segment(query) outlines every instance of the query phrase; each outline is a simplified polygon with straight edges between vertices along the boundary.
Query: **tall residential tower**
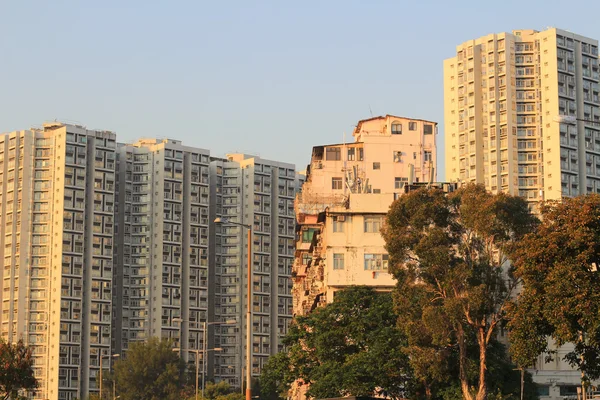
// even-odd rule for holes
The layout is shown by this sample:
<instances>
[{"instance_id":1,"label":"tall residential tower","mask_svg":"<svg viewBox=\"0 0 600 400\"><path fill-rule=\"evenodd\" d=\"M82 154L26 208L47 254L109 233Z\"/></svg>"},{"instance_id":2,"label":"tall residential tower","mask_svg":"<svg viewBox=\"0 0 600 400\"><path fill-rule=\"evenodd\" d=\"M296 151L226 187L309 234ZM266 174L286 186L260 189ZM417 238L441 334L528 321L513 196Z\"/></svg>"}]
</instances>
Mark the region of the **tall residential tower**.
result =
<instances>
[{"instance_id":1,"label":"tall residential tower","mask_svg":"<svg viewBox=\"0 0 600 400\"><path fill-rule=\"evenodd\" d=\"M243 383L247 335L252 334L252 375L257 378L267 358L282 349L280 338L286 334L292 315L291 277L294 252L295 219L294 214L294 199L299 183L299 178L292 164L267 160L244 154L229 154L226 159L213 159L211 166L211 221L218 217L233 222L252 226L252 265L253 271L252 294L252 333L246 332L247 283L246 262L248 253L247 240L248 230L239 226L223 224L217 224L211 233L210 264L215 266L215 271L214 318L223 321L235 319L241 323L235 326L226 325L215 327L215 346L223 349L215 355L215 379L225 380L235 387L239 387Z\"/></svg>"},{"instance_id":2,"label":"tall residential tower","mask_svg":"<svg viewBox=\"0 0 600 400\"><path fill-rule=\"evenodd\" d=\"M522 196L527 199L533 211L537 211L539 202L588 193L600 193L600 118L598 41L563 30L552 28L544 31L524 30L489 35L463 43L456 48L456 56L444 61L445 127L446 153L446 179L450 181L483 183L488 190ZM541 357L532 373L543 399L576 394L576 387L580 382L580 374L569 366L563 357L569 347L557 348L556 360L546 363Z\"/></svg>"},{"instance_id":3,"label":"tall residential tower","mask_svg":"<svg viewBox=\"0 0 600 400\"><path fill-rule=\"evenodd\" d=\"M194 360L196 356L185 351L203 349L203 323L207 321L209 291L208 274L209 184L209 150L183 146L180 141L168 139L143 139L131 145L119 145L117 152L117 201L115 238L121 245L115 248L115 263L118 267L114 279L113 305L114 309L113 340L116 353L126 351L131 342L146 341L149 337L170 338L181 351L182 358Z\"/></svg>"},{"instance_id":4,"label":"tall residential tower","mask_svg":"<svg viewBox=\"0 0 600 400\"><path fill-rule=\"evenodd\" d=\"M114 192L115 134L111 132L89 130L83 127L59 123L45 124L43 128L9 133L0 136L0 250L3 257L0 325L2 338L9 341L21 340L33 348L34 372L40 386L35 395L35 399L64 400L82 399L97 389L100 355L111 355L110 327L111 315ZM107 364L109 356L102 359Z\"/></svg>"},{"instance_id":5,"label":"tall residential tower","mask_svg":"<svg viewBox=\"0 0 600 400\"><path fill-rule=\"evenodd\" d=\"M446 164L446 177L447 181L475 182L484 184L492 192L502 191L527 198L534 210L539 201L600 191L600 119L598 41L566 31L552 28L544 31L524 30L489 35L457 45L455 57L445 60L444 73Z\"/></svg>"}]
</instances>

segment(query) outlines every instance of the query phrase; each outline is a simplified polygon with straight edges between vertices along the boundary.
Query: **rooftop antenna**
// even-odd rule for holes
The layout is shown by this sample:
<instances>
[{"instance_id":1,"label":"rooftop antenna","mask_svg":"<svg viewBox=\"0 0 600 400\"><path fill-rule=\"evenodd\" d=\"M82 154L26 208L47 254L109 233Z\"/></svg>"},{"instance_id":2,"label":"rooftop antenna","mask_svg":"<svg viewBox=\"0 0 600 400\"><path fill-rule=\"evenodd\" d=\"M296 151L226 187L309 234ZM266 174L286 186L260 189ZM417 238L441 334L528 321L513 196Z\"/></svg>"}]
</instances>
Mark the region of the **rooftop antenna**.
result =
<instances>
[{"instance_id":1,"label":"rooftop antenna","mask_svg":"<svg viewBox=\"0 0 600 400\"><path fill-rule=\"evenodd\" d=\"M369 103L369 109L371 117L373 117L373 113L370 105Z\"/></svg>"}]
</instances>

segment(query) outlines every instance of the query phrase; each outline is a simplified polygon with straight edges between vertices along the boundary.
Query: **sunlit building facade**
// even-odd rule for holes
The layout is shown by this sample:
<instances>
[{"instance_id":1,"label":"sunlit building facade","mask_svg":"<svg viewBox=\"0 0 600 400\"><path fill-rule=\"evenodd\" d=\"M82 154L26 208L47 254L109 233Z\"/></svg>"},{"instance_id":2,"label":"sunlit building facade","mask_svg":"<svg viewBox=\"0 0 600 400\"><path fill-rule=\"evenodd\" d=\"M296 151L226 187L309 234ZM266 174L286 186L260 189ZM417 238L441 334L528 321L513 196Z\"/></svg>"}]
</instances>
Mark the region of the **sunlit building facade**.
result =
<instances>
[{"instance_id":1,"label":"sunlit building facade","mask_svg":"<svg viewBox=\"0 0 600 400\"><path fill-rule=\"evenodd\" d=\"M257 377L269 356L274 354L282 349L281 339L287 332L292 316L292 286L291 277L294 252L295 221L294 214L294 198L301 179L292 164L268 160L245 154L229 154L225 159L214 158L211 163L211 221L218 217L237 223L252 226L252 265L253 271L252 294L252 361L252 376ZM246 360L246 331L247 283L248 229L230 224L215 224L211 232L210 265L214 265L215 285L214 307L210 308L215 320L226 321L237 320L237 325L223 325L214 327L214 346L223 350L214 354L214 360L210 358L216 380L223 380L235 387L240 387L244 381Z\"/></svg>"},{"instance_id":2,"label":"sunlit building facade","mask_svg":"<svg viewBox=\"0 0 600 400\"><path fill-rule=\"evenodd\" d=\"M483 184L493 192L501 191L526 198L534 211L540 201L587 193L600 192L600 119L598 41L563 30L553 28L542 31L524 30L489 35L463 43L456 48L456 56L444 61L445 134L446 146L446 178L450 181L475 182Z\"/></svg>"},{"instance_id":3,"label":"sunlit building facade","mask_svg":"<svg viewBox=\"0 0 600 400\"><path fill-rule=\"evenodd\" d=\"M59 123L49 123L40 128L0 135L0 249L3 257L0 326L2 339L13 342L22 339L33 351L35 375L40 385L33 399L66 400L80 399L97 390L100 354L111 354L110 328L113 262L114 192L115 134L107 131L89 130L81 126Z\"/></svg>"},{"instance_id":4,"label":"sunlit building facade","mask_svg":"<svg viewBox=\"0 0 600 400\"><path fill-rule=\"evenodd\" d=\"M168 139L143 139L131 144L119 144L117 151L117 200L115 240L120 244L115 250L115 263L118 267L114 277L114 305L113 338L115 353L126 352L130 343L144 341L151 337L170 339L186 360L195 361L195 353L187 351L203 349L203 323L207 321L209 289L208 274L209 184L209 150L184 146L180 141Z\"/></svg>"},{"instance_id":5,"label":"sunlit building facade","mask_svg":"<svg viewBox=\"0 0 600 400\"><path fill-rule=\"evenodd\" d=\"M541 201L589 193L600 193L600 101L598 41L563 30L552 28L543 31L523 30L489 35L463 43L456 48L456 56L444 61L445 135L446 180L451 181L480 183L493 193L504 192L525 197L534 212ZM531 371L542 398L558 398L575 394L582 377L563 359L570 346L554 348L557 352L552 362L547 362L541 357Z\"/></svg>"}]
</instances>

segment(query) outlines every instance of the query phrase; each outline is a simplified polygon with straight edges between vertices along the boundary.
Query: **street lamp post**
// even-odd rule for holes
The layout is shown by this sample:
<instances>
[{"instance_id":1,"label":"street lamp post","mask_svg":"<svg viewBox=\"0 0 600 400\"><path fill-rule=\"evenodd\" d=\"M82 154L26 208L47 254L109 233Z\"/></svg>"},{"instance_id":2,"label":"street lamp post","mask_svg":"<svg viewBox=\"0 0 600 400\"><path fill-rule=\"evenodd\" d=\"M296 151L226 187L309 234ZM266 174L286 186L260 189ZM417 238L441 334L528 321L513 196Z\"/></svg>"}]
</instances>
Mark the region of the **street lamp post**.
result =
<instances>
[{"instance_id":1,"label":"street lamp post","mask_svg":"<svg viewBox=\"0 0 600 400\"><path fill-rule=\"evenodd\" d=\"M252 341L251 337L252 321L252 309L251 307L252 299L252 238L253 232L252 225L235 222L219 217L214 220L215 224L235 225L246 228L248 232L247 270L247 300L246 333L246 361L245 365L246 369L246 400L251 400L252 396L251 387L251 380L252 354L251 349Z\"/></svg>"},{"instance_id":2,"label":"street lamp post","mask_svg":"<svg viewBox=\"0 0 600 400\"><path fill-rule=\"evenodd\" d=\"M102 387L103 381L102 383L103 368L103 364L102 362L103 358L107 357L112 358L116 358L120 356L120 354L107 355L109 354L103 355L100 351L100 372L99 377L100 381L99 386L99 398L102 399ZM113 378L113 386L114 384L114 376Z\"/></svg>"},{"instance_id":3,"label":"street lamp post","mask_svg":"<svg viewBox=\"0 0 600 400\"><path fill-rule=\"evenodd\" d=\"M215 352L222 351L222 348L215 348L211 349L202 350L198 349L187 349L186 352L192 352L196 354L195 358L196 362L195 361L196 367L196 378L195 395L195 399L198 400L198 387L199 365L199 356L201 352L203 355L203 369L204 367L204 361L207 352L213 351ZM179 347L172 350L176 352L182 351ZM204 387L202 387L202 396L204 399ZM203 375L205 373L203 370ZM204 383L204 378L203 381Z\"/></svg>"},{"instance_id":4,"label":"street lamp post","mask_svg":"<svg viewBox=\"0 0 600 400\"><path fill-rule=\"evenodd\" d=\"M199 358L199 354L202 353L203 354L202 365L203 363L202 372L202 397L204 398L205 377L206 373L206 356L207 352L212 351L219 352L217 351L222 351L222 348L207 349L207 330L208 326L215 325L230 325L238 322L234 320L228 320L230 321L220 322L219 321L213 322L202 321L203 331L203 345L202 350L194 349L188 349L184 351L194 352L196 355L196 365L195 388L195 399L198 400L198 394ZM180 318L173 318L173 322L177 322L184 323L182 322L195 323L199 322L185 321ZM184 350L182 347L178 349L173 349L182 353Z\"/></svg>"}]
</instances>

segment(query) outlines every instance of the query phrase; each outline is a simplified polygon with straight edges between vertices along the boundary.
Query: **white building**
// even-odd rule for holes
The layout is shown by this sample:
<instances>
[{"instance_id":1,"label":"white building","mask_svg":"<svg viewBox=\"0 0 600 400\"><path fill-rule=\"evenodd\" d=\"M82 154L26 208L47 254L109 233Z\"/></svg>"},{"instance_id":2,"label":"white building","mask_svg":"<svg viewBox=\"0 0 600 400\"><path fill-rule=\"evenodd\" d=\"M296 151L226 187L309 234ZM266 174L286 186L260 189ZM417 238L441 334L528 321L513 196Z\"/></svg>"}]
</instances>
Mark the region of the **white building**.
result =
<instances>
[{"instance_id":1,"label":"white building","mask_svg":"<svg viewBox=\"0 0 600 400\"><path fill-rule=\"evenodd\" d=\"M463 43L456 48L456 56L444 61L445 130L446 148L446 178L450 181L474 182L483 184L494 193L501 191L526 198L532 210L537 210L537 202L588 193L600 193L600 118L598 41L559 29L552 28L543 31L523 30L489 35ZM570 347L559 348L554 361L546 364L541 356L532 372L534 379L539 385L541 398L555 398L576 393L576 386L580 384L580 375L562 359Z\"/></svg>"},{"instance_id":2,"label":"white building","mask_svg":"<svg viewBox=\"0 0 600 400\"><path fill-rule=\"evenodd\" d=\"M115 289L113 299L114 314L113 337L115 353L125 352L131 342L144 341L151 337L172 339L186 360L195 360L195 353L186 350L203 349L203 336L202 323L207 321L208 297L209 161L209 150L185 147L177 140L143 139L133 144L119 146L117 150L117 203L115 240L120 244L115 250L115 263L118 267L114 279Z\"/></svg>"},{"instance_id":3,"label":"white building","mask_svg":"<svg viewBox=\"0 0 600 400\"><path fill-rule=\"evenodd\" d=\"M553 28L542 31L524 30L489 35L463 43L456 48L456 56L444 61L445 132L446 144L446 180L483 183L492 192L502 191L527 198L534 210L539 201L600 191L600 118L598 41L563 30Z\"/></svg>"},{"instance_id":4,"label":"white building","mask_svg":"<svg viewBox=\"0 0 600 400\"><path fill-rule=\"evenodd\" d=\"M211 166L211 221L218 217L253 227L252 250L253 273L252 294L252 375L257 378L268 357L282 349L280 338L286 334L292 317L291 272L294 254L295 221L294 216L294 199L300 180L292 164L272 161L244 154L229 154L226 159L213 159ZM227 325L215 327L215 346L224 349L214 355L214 376L216 380L224 380L238 388L244 381L244 373L246 347L247 267L247 246L248 230L235 225L217 224L211 232L210 265L215 267L214 319L224 321L235 319L241 323L235 326Z\"/></svg>"},{"instance_id":5,"label":"white building","mask_svg":"<svg viewBox=\"0 0 600 400\"><path fill-rule=\"evenodd\" d=\"M100 354L111 354L110 330L111 314L114 192L115 134L111 132L90 130L80 126L52 122L41 128L0 135L0 250L3 257L0 325L2 338L8 341L22 340L33 349L35 375L41 385L33 398L55 400L81 399L96 390Z\"/></svg>"}]
</instances>

